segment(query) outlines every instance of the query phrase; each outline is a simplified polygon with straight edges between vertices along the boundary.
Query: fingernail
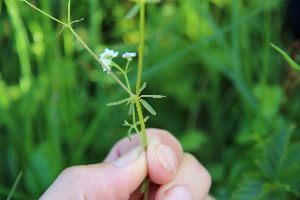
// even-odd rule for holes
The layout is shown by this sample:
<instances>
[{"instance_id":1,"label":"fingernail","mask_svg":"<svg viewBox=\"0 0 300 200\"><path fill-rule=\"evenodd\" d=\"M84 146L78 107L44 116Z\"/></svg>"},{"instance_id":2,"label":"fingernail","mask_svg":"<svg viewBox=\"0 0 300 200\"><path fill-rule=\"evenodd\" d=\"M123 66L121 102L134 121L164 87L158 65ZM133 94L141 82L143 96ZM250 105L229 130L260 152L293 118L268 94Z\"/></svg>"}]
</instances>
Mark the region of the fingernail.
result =
<instances>
[{"instance_id":1,"label":"fingernail","mask_svg":"<svg viewBox=\"0 0 300 200\"><path fill-rule=\"evenodd\" d=\"M174 174L175 174L177 166L177 160L175 152L168 146L162 144L156 147L156 153L159 160L163 167L165 168Z\"/></svg>"},{"instance_id":2,"label":"fingernail","mask_svg":"<svg viewBox=\"0 0 300 200\"><path fill-rule=\"evenodd\" d=\"M121 167L126 166L132 163L136 160L143 149L143 147L142 146L138 146L134 148L129 151L128 152L117 159L111 162L114 164L118 167Z\"/></svg>"},{"instance_id":3,"label":"fingernail","mask_svg":"<svg viewBox=\"0 0 300 200\"><path fill-rule=\"evenodd\" d=\"M186 188L181 186L177 186L175 187L174 187L166 191L163 197L165 197L162 199L167 200L179 200L177 199L184 200L193 200L193 196L190 191Z\"/></svg>"}]
</instances>

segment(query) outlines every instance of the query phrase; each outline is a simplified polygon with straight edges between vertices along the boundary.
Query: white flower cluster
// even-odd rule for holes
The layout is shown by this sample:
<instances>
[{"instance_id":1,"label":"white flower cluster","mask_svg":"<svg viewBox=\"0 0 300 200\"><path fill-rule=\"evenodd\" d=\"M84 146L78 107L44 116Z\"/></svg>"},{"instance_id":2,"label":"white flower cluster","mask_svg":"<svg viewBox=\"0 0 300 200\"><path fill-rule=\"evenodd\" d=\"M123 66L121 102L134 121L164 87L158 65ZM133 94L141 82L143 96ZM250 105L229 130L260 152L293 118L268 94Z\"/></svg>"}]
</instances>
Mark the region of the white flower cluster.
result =
<instances>
[{"instance_id":1,"label":"white flower cluster","mask_svg":"<svg viewBox=\"0 0 300 200\"><path fill-rule=\"evenodd\" d=\"M100 55L100 59L107 68L111 69L112 61L113 58L117 57L119 52L114 52L114 51L107 48L106 47L105 51L103 51L105 52ZM131 61L133 56L134 58L136 55L136 53L134 52L127 52L123 54L122 57L128 59L126 60ZM107 71L104 66L102 66L103 70L103 71Z\"/></svg>"},{"instance_id":2,"label":"white flower cluster","mask_svg":"<svg viewBox=\"0 0 300 200\"><path fill-rule=\"evenodd\" d=\"M104 54L103 52L100 56L100 59L106 67L110 69L110 67L112 63L112 58L114 58L118 56L118 52L114 52L114 51L107 48L106 48L104 52ZM103 71L106 71L105 67L103 66L102 65Z\"/></svg>"}]
</instances>

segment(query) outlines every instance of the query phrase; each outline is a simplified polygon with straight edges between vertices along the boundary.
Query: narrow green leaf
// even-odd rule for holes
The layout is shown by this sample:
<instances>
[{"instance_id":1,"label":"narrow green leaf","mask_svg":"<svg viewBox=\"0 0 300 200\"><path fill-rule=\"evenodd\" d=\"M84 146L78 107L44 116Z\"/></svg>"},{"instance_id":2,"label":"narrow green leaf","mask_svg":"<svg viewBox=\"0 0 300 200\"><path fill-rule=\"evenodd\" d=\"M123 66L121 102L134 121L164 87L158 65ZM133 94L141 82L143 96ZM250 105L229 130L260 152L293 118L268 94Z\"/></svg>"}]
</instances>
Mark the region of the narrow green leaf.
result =
<instances>
[{"instance_id":1,"label":"narrow green leaf","mask_svg":"<svg viewBox=\"0 0 300 200\"><path fill-rule=\"evenodd\" d=\"M145 100L141 99L140 100L141 104L153 115L156 115L156 112L155 111Z\"/></svg>"},{"instance_id":2,"label":"narrow green leaf","mask_svg":"<svg viewBox=\"0 0 300 200\"><path fill-rule=\"evenodd\" d=\"M126 102L132 99L133 98L127 98L116 102L108 103L107 106L113 106L121 104Z\"/></svg>"},{"instance_id":3,"label":"narrow green leaf","mask_svg":"<svg viewBox=\"0 0 300 200\"><path fill-rule=\"evenodd\" d=\"M270 45L281 54L282 54L282 55L292 68L296 69L296 70L300 71L300 65L299 65L285 52L277 46L275 44L271 43Z\"/></svg>"},{"instance_id":4,"label":"narrow green leaf","mask_svg":"<svg viewBox=\"0 0 300 200\"><path fill-rule=\"evenodd\" d=\"M128 129L127 136L131 142L131 132L134 127L132 126Z\"/></svg>"},{"instance_id":5,"label":"narrow green leaf","mask_svg":"<svg viewBox=\"0 0 300 200\"><path fill-rule=\"evenodd\" d=\"M167 96L159 95L141 95L141 98L147 97L154 98L163 98Z\"/></svg>"},{"instance_id":6,"label":"narrow green leaf","mask_svg":"<svg viewBox=\"0 0 300 200\"><path fill-rule=\"evenodd\" d=\"M150 117L148 116L147 115L144 119L144 122L145 124Z\"/></svg>"},{"instance_id":7,"label":"narrow green leaf","mask_svg":"<svg viewBox=\"0 0 300 200\"><path fill-rule=\"evenodd\" d=\"M149 177L146 177L142 183L141 188L141 193L144 193L148 190L149 186Z\"/></svg>"},{"instance_id":8,"label":"narrow green leaf","mask_svg":"<svg viewBox=\"0 0 300 200\"><path fill-rule=\"evenodd\" d=\"M132 101L130 105L128 115L132 115L134 107L135 102Z\"/></svg>"},{"instance_id":9,"label":"narrow green leaf","mask_svg":"<svg viewBox=\"0 0 300 200\"><path fill-rule=\"evenodd\" d=\"M7 200L10 200L11 199L13 195L20 180L22 175L22 171L21 173L20 171L15 182L14 183L12 188L7 198Z\"/></svg>"},{"instance_id":10,"label":"narrow green leaf","mask_svg":"<svg viewBox=\"0 0 300 200\"><path fill-rule=\"evenodd\" d=\"M129 124L125 119L123 125L124 126L131 126L131 124Z\"/></svg>"},{"instance_id":11,"label":"narrow green leaf","mask_svg":"<svg viewBox=\"0 0 300 200\"><path fill-rule=\"evenodd\" d=\"M144 90L147 84L145 81L144 83L139 90L139 94Z\"/></svg>"},{"instance_id":12,"label":"narrow green leaf","mask_svg":"<svg viewBox=\"0 0 300 200\"><path fill-rule=\"evenodd\" d=\"M138 3L134 5L127 14L125 18L126 19L130 19L134 17L138 14L140 7L140 6Z\"/></svg>"}]
</instances>

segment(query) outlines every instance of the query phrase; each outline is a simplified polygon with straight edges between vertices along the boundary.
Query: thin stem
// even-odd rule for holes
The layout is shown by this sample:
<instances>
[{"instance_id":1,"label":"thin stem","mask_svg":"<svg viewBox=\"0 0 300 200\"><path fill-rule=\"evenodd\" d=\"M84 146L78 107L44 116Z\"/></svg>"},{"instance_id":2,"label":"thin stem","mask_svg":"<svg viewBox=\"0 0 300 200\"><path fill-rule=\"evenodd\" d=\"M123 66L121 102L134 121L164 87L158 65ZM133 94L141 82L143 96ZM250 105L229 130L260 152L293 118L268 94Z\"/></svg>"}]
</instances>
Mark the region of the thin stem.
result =
<instances>
[{"instance_id":1,"label":"thin stem","mask_svg":"<svg viewBox=\"0 0 300 200\"><path fill-rule=\"evenodd\" d=\"M55 21L65 26L67 26L69 25L53 17L40 9L30 3L26 0L23 0L26 4L38 11L50 18Z\"/></svg>"},{"instance_id":2,"label":"thin stem","mask_svg":"<svg viewBox=\"0 0 300 200\"><path fill-rule=\"evenodd\" d=\"M131 87L130 86L127 74L127 70L128 62L125 70L123 70L120 66L113 62L112 66L113 65L115 67L122 73L124 77L126 82L127 87L131 92Z\"/></svg>"},{"instance_id":3,"label":"thin stem","mask_svg":"<svg viewBox=\"0 0 300 200\"><path fill-rule=\"evenodd\" d=\"M53 17L35 6L30 3L26 0L22 0L31 7L45 15L55 21L63 25L65 26L63 27L69 28L72 33L76 38L84 47L98 62L99 63L104 67L115 80L115 81L119 83L119 84L130 96L134 98L135 96L117 77L97 56L94 53L85 43L77 34L71 26L71 24L74 22L70 22L70 2L69 0L68 9L68 18L69 24L67 24ZM76 20L76 22L79 21L81 20Z\"/></svg>"},{"instance_id":4,"label":"thin stem","mask_svg":"<svg viewBox=\"0 0 300 200\"><path fill-rule=\"evenodd\" d=\"M145 3L144 1L140 1L140 13L139 30L140 28L139 35L139 48L138 65L138 69L136 85L136 93L137 97L139 95L139 91L141 82L142 71L143 67L143 63L144 47L144 35L145 17Z\"/></svg>"},{"instance_id":5,"label":"thin stem","mask_svg":"<svg viewBox=\"0 0 300 200\"><path fill-rule=\"evenodd\" d=\"M138 69L136 85L136 97L139 97L139 91L141 83L142 70L143 66L144 44L144 37L145 17L145 2L142 0L140 2L140 15L139 20L140 18L139 25L139 48L138 65ZM140 103L139 98L135 98L135 101L138 115L140 123L142 135L143 135L142 139L145 150L148 146L148 143L147 138L145 124L143 116L142 109Z\"/></svg>"},{"instance_id":6,"label":"thin stem","mask_svg":"<svg viewBox=\"0 0 300 200\"><path fill-rule=\"evenodd\" d=\"M84 47L97 61L99 63L104 67L107 72L108 70L108 72L120 85L130 96L134 98L136 96L123 84L111 70L98 58L94 53L85 43L77 34L72 27L68 26L68 27L71 31L72 33L76 38Z\"/></svg>"},{"instance_id":7,"label":"thin stem","mask_svg":"<svg viewBox=\"0 0 300 200\"><path fill-rule=\"evenodd\" d=\"M70 4L71 0L69 0L68 3L68 23L72 22L71 21L70 12L70 6L71 8Z\"/></svg>"},{"instance_id":8,"label":"thin stem","mask_svg":"<svg viewBox=\"0 0 300 200\"><path fill-rule=\"evenodd\" d=\"M140 123L142 134L143 138L142 136L142 141L145 149L147 149L148 145L147 137L146 132L145 124L143 116L142 109L140 103L139 98L135 98L134 100L136 105L138 115Z\"/></svg>"}]
</instances>

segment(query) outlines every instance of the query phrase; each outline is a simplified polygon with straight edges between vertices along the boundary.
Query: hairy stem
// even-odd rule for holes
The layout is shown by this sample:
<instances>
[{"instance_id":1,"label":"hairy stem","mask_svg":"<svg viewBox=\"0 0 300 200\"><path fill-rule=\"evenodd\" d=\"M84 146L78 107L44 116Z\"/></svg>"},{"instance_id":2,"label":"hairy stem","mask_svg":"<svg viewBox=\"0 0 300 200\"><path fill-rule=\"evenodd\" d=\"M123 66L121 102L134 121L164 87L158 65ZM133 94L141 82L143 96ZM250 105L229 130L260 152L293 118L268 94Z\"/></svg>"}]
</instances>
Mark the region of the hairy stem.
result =
<instances>
[{"instance_id":1,"label":"hairy stem","mask_svg":"<svg viewBox=\"0 0 300 200\"><path fill-rule=\"evenodd\" d=\"M70 20L70 2L69 0L68 7L68 24L65 23L53 17L47 13L38 8L30 3L26 0L21 0L23 1L31 7L48 17L57 22L61 24L65 27L69 29L75 37L83 46L96 60L99 63L104 67L113 78L116 82L118 82L121 87L132 97L135 97L135 95L125 86L111 70L98 58L95 54L86 44L77 34L71 26L71 24L81 20L77 20L72 22Z\"/></svg>"},{"instance_id":2,"label":"hairy stem","mask_svg":"<svg viewBox=\"0 0 300 200\"><path fill-rule=\"evenodd\" d=\"M141 79L143 66L144 44L144 38L145 18L145 2L142 0L140 1L140 5L139 30L139 48L138 65L138 69L136 85L136 97L139 97L139 91L141 83ZM139 98L135 98L135 101L138 115L140 123L142 134L143 135L142 139L145 150L148 146L146 131L144 119L141 106L139 100Z\"/></svg>"},{"instance_id":3,"label":"hairy stem","mask_svg":"<svg viewBox=\"0 0 300 200\"><path fill-rule=\"evenodd\" d=\"M132 97L136 96L126 87L112 71L97 57L94 53L86 44L77 34L71 26L67 27L70 29L72 33L76 38L84 47L97 61L99 63L106 69L109 73L119 84L131 97Z\"/></svg>"},{"instance_id":4,"label":"hairy stem","mask_svg":"<svg viewBox=\"0 0 300 200\"><path fill-rule=\"evenodd\" d=\"M43 11L27 1L28 0L21 0L23 1L28 5L38 11L50 18L55 21L65 26L67 26L69 25L55 18Z\"/></svg>"}]
</instances>

